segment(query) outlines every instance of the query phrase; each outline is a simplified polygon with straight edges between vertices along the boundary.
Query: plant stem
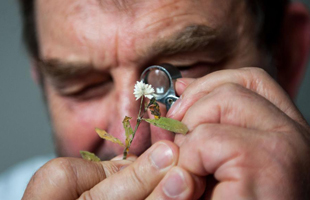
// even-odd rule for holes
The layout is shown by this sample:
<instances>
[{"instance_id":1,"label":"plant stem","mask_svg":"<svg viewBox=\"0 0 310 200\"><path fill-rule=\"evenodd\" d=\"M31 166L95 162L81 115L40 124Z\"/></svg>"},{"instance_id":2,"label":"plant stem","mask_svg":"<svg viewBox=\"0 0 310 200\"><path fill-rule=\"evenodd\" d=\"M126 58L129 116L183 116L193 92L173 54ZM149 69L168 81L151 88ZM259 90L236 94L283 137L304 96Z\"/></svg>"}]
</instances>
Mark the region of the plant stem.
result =
<instances>
[{"instance_id":1,"label":"plant stem","mask_svg":"<svg viewBox=\"0 0 310 200\"><path fill-rule=\"evenodd\" d=\"M126 146L123 152L123 159L124 161L127 157L128 152L132 142L134 138L138 128L141 122L142 116L144 115L144 111L141 117L140 114L141 116L141 112L143 103L143 95L141 98L139 111L137 119L137 124L136 122L135 128L133 132L132 137L129 143L129 145L127 148Z\"/></svg>"}]
</instances>

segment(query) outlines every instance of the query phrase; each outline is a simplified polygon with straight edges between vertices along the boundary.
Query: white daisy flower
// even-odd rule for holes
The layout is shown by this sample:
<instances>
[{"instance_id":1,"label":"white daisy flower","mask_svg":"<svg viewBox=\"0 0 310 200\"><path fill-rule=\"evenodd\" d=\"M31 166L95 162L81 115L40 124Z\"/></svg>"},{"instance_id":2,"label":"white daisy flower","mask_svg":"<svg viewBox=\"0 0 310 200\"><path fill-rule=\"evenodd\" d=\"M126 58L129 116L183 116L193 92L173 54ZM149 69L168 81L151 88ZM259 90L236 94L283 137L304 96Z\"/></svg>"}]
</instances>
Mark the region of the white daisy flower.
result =
<instances>
[{"instance_id":1,"label":"white daisy flower","mask_svg":"<svg viewBox=\"0 0 310 200\"><path fill-rule=\"evenodd\" d=\"M137 81L137 83L135 85L134 92L133 94L135 95L136 99L137 100L143 96L143 95L148 98L152 100L153 94L155 91L153 87L151 85L147 84L146 84L142 81Z\"/></svg>"}]
</instances>

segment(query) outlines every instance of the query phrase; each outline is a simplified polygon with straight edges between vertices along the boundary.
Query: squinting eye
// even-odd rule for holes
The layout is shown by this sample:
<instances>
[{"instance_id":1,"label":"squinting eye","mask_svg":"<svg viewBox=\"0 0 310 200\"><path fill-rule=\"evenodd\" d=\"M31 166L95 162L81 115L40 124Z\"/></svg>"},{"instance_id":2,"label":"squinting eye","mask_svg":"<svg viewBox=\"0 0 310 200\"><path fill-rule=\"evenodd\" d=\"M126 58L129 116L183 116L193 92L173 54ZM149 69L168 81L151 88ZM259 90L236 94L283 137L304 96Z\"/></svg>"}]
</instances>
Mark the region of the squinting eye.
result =
<instances>
[{"instance_id":1,"label":"squinting eye","mask_svg":"<svg viewBox=\"0 0 310 200\"><path fill-rule=\"evenodd\" d=\"M198 78L210 73L210 72L215 71L215 66L207 63L198 63L188 66L182 66L180 67L176 66L180 71L182 75L182 77L191 78Z\"/></svg>"},{"instance_id":2,"label":"squinting eye","mask_svg":"<svg viewBox=\"0 0 310 200\"><path fill-rule=\"evenodd\" d=\"M111 81L107 81L109 82L102 82L94 84L88 85L75 92L64 94L61 95L63 96L74 99L74 100L83 101L95 99L102 97L108 93L112 87L113 85Z\"/></svg>"}]
</instances>

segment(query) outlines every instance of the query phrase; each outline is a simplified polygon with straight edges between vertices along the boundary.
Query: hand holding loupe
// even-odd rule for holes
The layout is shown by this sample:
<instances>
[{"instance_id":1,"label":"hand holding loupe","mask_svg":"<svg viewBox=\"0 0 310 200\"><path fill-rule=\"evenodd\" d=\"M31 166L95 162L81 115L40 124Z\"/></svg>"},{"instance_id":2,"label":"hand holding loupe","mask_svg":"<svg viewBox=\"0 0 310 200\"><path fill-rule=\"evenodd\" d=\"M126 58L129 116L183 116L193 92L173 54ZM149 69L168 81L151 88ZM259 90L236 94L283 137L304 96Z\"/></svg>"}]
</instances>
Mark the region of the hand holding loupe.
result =
<instances>
[{"instance_id":1,"label":"hand holding loupe","mask_svg":"<svg viewBox=\"0 0 310 200\"><path fill-rule=\"evenodd\" d=\"M141 81L142 79L144 83L152 85L155 91L154 95L157 101L162 103L166 106L167 112L173 104L178 98L175 93L174 84L177 78L181 78L182 77L180 72L177 68L170 64L162 64L160 65L154 65L149 67L144 70L141 76Z\"/></svg>"}]
</instances>

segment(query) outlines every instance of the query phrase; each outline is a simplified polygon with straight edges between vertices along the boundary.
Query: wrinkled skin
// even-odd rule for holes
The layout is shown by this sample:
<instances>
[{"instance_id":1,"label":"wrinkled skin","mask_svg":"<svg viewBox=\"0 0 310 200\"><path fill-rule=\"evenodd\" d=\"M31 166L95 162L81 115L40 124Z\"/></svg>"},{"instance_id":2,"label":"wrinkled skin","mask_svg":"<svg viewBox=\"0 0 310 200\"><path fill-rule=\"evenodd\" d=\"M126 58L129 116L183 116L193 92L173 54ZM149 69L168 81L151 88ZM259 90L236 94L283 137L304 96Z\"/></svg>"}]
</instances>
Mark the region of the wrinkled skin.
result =
<instances>
[{"instance_id":1,"label":"wrinkled skin","mask_svg":"<svg viewBox=\"0 0 310 200\"><path fill-rule=\"evenodd\" d=\"M43 72L44 88L55 135L57 148L59 155L77 157L80 150L92 151L104 159L109 159L122 153L123 149L115 144L101 140L94 131L94 127L100 128L124 141L124 132L120 123L125 115L135 117L138 112L139 101L134 101L133 88L141 73L148 65L166 62L179 67L184 77L176 82L176 91L181 97L166 115L187 124L190 130L187 136L177 135L142 123L130 150L132 154L127 161L117 161L118 158L100 163L94 163L75 158L59 158L51 161L41 168L31 179L23 199L197 199L204 193L204 199L275 199L299 199L306 198L309 182L310 128L283 89L262 68L273 75L277 74L268 56L257 48L253 26L253 19L247 11L246 2L242 0L205 0L189 1L185 0L153 1L110 1L80 0L54 1L38 0L36 4L37 8L37 26L41 60L46 63L56 60L60 64L56 66L40 66ZM193 37L187 40L179 39L181 34L198 26L209 26L210 34L204 37L198 36L202 48L193 48L188 43ZM287 81L298 82L297 72ZM299 10L307 20L308 13L299 6ZM285 66L279 74L283 75L290 66ZM305 63L294 66L301 71ZM74 70L82 68L83 72L75 74ZM291 94L291 87L286 90ZM179 38L177 42L173 38Z\"/></svg>"}]
</instances>

